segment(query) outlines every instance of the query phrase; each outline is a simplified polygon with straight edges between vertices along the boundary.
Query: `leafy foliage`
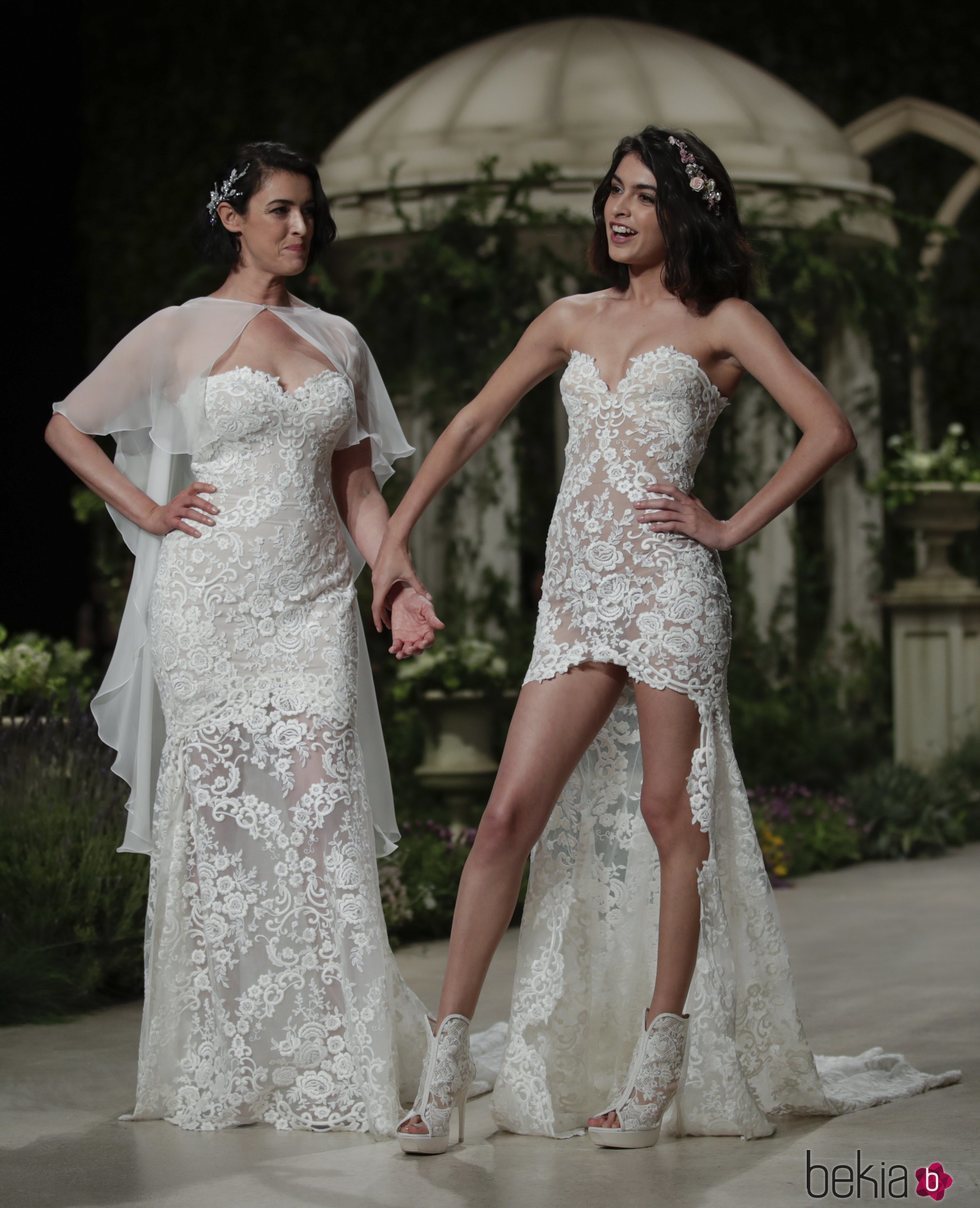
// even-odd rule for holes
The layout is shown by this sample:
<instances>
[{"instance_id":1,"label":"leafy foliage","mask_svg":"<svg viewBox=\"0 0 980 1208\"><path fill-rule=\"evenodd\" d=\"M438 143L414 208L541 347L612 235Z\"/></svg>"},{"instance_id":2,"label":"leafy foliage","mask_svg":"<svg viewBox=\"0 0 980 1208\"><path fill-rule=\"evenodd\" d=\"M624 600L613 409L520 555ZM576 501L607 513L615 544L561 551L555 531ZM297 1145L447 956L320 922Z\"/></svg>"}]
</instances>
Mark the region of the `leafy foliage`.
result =
<instances>
[{"instance_id":1,"label":"leafy foliage","mask_svg":"<svg viewBox=\"0 0 980 1208\"><path fill-rule=\"evenodd\" d=\"M884 496L885 506L891 510L905 504L915 504L917 496L914 484L925 482L947 482L957 486L967 482L980 483L980 457L965 436L963 424L955 422L949 425L938 448L934 450L922 450L917 447L910 432L892 435L887 442L889 457L883 469L868 485L869 489Z\"/></svg>"},{"instance_id":2,"label":"leafy foliage","mask_svg":"<svg viewBox=\"0 0 980 1208\"><path fill-rule=\"evenodd\" d=\"M434 648L399 664L392 689L393 699L403 701L429 690L451 693L467 690L487 691L492 694L499 693L508 683L508 665L498 653L494 644L480 639L464 638L458 641L440 641Z\"/></svg>"},{"instance_id":3,"label":"leafy foliage","mask_svg":"<svg viewBox=\"0 0 980 1208\"><path fill-rule=\"evenodd\" d=\"M18 723L0 726L0 985L0 1023L34 1021L139 993L142 980L143 921L145 916L147 864L142 858L117 854L125 796L122 784L109 770L110 754L97 738L94 721L78 699L68 702L63 717L46 718L36 713Z\"/></svg>"},{"instance_id":4,"label":"leafy foliage","mask_svg":"<svg viewBox=\"0 0 980 1208\"><path fill-rule=\"evenodd\" d=\"M92 688L92 675L87 665L90 657L89 651L77 649L67 640L56 640L31 632L14 637L9 636L5 628L0 625L0 714L12 714L37 709L55 714L61 714L76 694L87 694Z\"/></svg>"},{"instance_id":5,"label":"leafy foliage","mask_svg":"<svg viewBox=\"0 0 980 1208\"><path fill-rule=\"evenodd\" d=\"M830 869L857 862L862 857L858 823L845 797L835 793L816 793L802 785L792 784L787 786L765 787L748 791L757 832L770 875L777 881L792 875L798 876L822 869Z\"/></svg>"},{"instance_id":6,"label":"leafy foliage","mask_svg":"<svg viewBox=\"0 0 980 1208\"><path fill-rule=\"evenodd\" d=\"M862 852L865 858L884 859L940 854L949 846L963 845L967 837L966 803L953 797L934 779L911 767L886 761L847 779L844 791L863 829Z\"/></svg>"},{"instance_id":7,"label":"leafy foliage","mask_svg":"<svg viewBox=\"0 0 980 1208\"><path fill-rule=\"evenodd\" d=\"M980 840L980 733L975 733L966 737L961 744L941 758L932 773L932 780L939 799L950 813L961 817L966 839L970 841Z\"/></svg>"},{"instance_id":8,"label":"leafy foliage","mask_svg":"<svg viewBox=\"0 0 980 1208\"><path fill-rule=\"evenodd\" d=\"M729 675L733 739L744 779L751 784L803 783L814 789L837 791L851 772L867 767L891 746L890 688L887 659L880 646L850 626L844 631L842 648L832 660L825 645L801 658L775 623L764 639L757 634L747 604L739 618Z\"/></svg>"}]
</instances>

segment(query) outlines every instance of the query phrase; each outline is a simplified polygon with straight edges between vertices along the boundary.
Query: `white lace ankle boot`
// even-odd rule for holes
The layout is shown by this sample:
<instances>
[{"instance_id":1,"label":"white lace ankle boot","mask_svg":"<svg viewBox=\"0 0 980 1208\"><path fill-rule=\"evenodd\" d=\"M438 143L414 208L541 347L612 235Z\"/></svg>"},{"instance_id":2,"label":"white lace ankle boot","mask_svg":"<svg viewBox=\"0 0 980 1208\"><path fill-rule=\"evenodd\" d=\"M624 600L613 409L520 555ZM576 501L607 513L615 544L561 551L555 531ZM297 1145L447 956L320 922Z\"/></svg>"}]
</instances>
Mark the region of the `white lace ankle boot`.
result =
<instances>
[{"instance_id":1,"label":"white lace ankle boot","mask_svg":"<svg viewBox=\"0 0 980 1208\"><path fill-rule=\"evenodd\" d=\"M659 1138L662 1119L679 1086L685 1051L689 1017L668 1013L660 1013L641 1034L635 1049L623 1091L599 1115L616 1112L619 1122L618 1127L589 1127L589 1137L599 1146L618 1148L639 1148L654 1146Z\"/></svg>"},{"instance_id":2,"label":"white lace ankle boot","mask_svg":"<svg viewBox=\"0 0 980 1208\"><path fill-rule=\"evenodd\" d=\"M398 1132L398 1138L404 1153L441 1154L448 1149L452 1109L458 1108L458 1140L464 1141L465 1099L476 1072L469 1050L469 1020L461 1014L450 1014L444 1019L435 1034L430 1037L427 1058L418 1094L412 1109L399 1123L399 1129L415 1116L419 1116L427 1129L427 1133Z\"/></svg>"}]
</instances>

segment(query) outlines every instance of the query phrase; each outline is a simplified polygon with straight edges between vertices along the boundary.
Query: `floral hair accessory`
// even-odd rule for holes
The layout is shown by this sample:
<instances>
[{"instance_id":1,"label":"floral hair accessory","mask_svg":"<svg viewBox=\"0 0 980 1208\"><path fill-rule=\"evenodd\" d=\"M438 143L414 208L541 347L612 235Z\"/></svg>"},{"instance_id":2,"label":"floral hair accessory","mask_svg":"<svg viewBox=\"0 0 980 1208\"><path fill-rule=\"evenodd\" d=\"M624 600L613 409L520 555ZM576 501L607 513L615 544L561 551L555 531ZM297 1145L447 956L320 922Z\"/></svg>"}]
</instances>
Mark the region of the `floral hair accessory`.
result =
<instances>
[{"instance_id":1,"label":"floral hair accessory","mask_svg":"<svg viewBox=\"0 0 980 1208\"><path fill-rule=\"evenodd\" d=\"M721 192L717 189L715 180L708 177L704 168L698 163L685 142L670 135L667 142L676 147L689 180L689 186L695 192L703 195L708 209L715 214L720 213Z\"/></svg>"},{"instance_id":2,"label":"floral hair accessory","mask_svg":"<svg viewBox=\"0 0 980 1208\"><path fill-rule=\"evenodd\" d=\"M218 220L217 213L217 208L220 202L240 197L242 191L234 187L236 183L244 178L250 167L250 162L247 162L241 169L233 168L229 176L224 182L212 189L207 207L212 225L217 225Z\"/></svg>"}]
</instances>

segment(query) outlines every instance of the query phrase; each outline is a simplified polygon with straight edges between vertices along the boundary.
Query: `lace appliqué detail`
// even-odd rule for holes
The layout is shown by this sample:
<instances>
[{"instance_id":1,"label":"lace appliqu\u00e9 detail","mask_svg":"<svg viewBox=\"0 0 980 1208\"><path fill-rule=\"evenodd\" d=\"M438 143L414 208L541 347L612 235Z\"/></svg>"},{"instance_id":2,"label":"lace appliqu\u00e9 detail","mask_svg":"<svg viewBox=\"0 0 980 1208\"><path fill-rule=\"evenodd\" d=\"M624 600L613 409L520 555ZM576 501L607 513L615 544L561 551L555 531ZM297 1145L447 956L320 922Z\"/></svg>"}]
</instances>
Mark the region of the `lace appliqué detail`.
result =
<instances>
[{"instance_id":1,"label":"lace appliqu\u00e9 detail","mask_svg":"<svg viewBox=\"0 0 980 1208\"><path fill-rule=\"evenodd\" d=\"M638 1039L622 1091L599 1115L615 1111L623 1130L651 1130L659 1125L679 1086L683 1067L688 1022L673 1016L659 1015Z\"/></svg>"},{"instance_id":2,"label":"lace appliqu\u00e9 detail","mask_svg":"<svg viewBox=\"0 0 980 1208\"><path fill-rule=\"evenodd\" d=\"M417 1115L424 1121L432 1138L448 1135L453 1106L460 1095L464 1096L475 1075L475 1065L470 1054L468 1021L460 1015L451 1015L444 1020L437 1035L431 1036L425 1074L411 1112L404 1119Z\"/></svg>"},{"instance_id":3,"label":"lace appliqu\u00e9 detail","mask_svg":"<svg viewBox=\"0 0 980 1208\"><path fill-rule=\"evenodd\" d=\"M175 531L164 538L151 603L151 653L168 731L156 793L146 953L146 995L135 1116L166 1118L185 1128L214 1129L261 1120L280 1128L345 1129L391 1134L400 1112L400 1084L414 1087L426 1047L425 1010L399 976L388 946L378 887L373 827L356 730L356 604L348 555L329 477L332 452L355 412L352 390L344 375L327 370L288 393L270 375L242 367L214 376L207 385L206 408L216 439L193 460L194 477L217 484L220 515L197 539Z\"/></svg>"},{"instance_id":4,"label":"lace appliqu\u00e9 detail","mask_svg":"<svg viewBox=\"0 0 980 1208\"><path fill-rule=\"evenodd\" d=\"M785 1114L833 1114L954 1080L957 1071L931 1077L896 1062L856 1059L815 1061L799 1020L789 959L732 742L726 679L731 637L730 603L718 553L681 534L653 532L636 522L632 506L653 482L669 481L688 492L724 400L692 357L666 346L635 357L615 391L602 382L592 357L573 352L560 386L570 422L565 471L551 524L534 648L525 683L552 678L587 660L624 665L632 682L685 693L698 707L701 725L687 784L693 822L709 835L710 851L698 874L702 935L686 1010L690 1015L685 1077L663 1119L667 1132L762 1137L774 1132L770 1118ZM496 1124L513 1132L573 1136L612 1094L628 1065L637 1020L649 1004L657 960L660 872L657 852L641 815L642 762L634 692L628 684L611 716L569 779L534 851L522 922L509 1032L492 1105Z\"/></svg>"}]
</instances>

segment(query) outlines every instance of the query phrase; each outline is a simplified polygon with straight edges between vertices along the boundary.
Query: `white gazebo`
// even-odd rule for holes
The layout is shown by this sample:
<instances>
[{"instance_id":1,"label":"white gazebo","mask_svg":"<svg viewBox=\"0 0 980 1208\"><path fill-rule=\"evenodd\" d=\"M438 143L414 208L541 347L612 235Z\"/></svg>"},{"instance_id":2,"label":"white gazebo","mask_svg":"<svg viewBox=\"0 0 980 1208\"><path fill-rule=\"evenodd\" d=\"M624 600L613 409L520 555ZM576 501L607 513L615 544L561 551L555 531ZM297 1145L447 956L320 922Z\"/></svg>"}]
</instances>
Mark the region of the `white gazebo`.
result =
<instances>
[{"instance_id":1,"label":"white gazebo","mask_svg":"<svg viewBox=\"0 0 980 1208\"><path fill-rule=\"evenodd\" d=\"M557 180L531 197L537 208L590 213L591 196L619 138L648 124L693 129L717 151L735 181L743 211L761 212L774 223L805 225L850 199L872 203L849 233L857 238L892 241L893 229L873 204L889 195L872 181L869 167L840 128L792 88L742 58L698 38L658 26L611 18L577 17L524 26L452 52L405 79L367 108L325 151L319 168L344 241L382 241L403 231L388 194L394 172L402 201L422 217L442 198L450 199L477 179L479 162L495 156L495 177L512 181L536 161L556 166ZM881 531L881 507L862 489L857 455L835 468L825 481L826 544L831 554L830 631L849 620L869 634L879 634L880 612L873 600L876 571L872 548ZM855 426L865 475L875 474L879 464L877 382L868 347L860 333L843 328L829 335L821 372ZM743 388L723 422L734 423L741 463L752 468L742 493L746 498L777 468L798 436L793 424L757 389ZM794 513L790 508L747 547L758 624L764 629L794 584ZM504 536L504 515L513 502L506 494L486 552L498 571L516 576L516 559ZM430 529L419 546L432 548L436 536Z\"/></svg>"}]
</instances>

